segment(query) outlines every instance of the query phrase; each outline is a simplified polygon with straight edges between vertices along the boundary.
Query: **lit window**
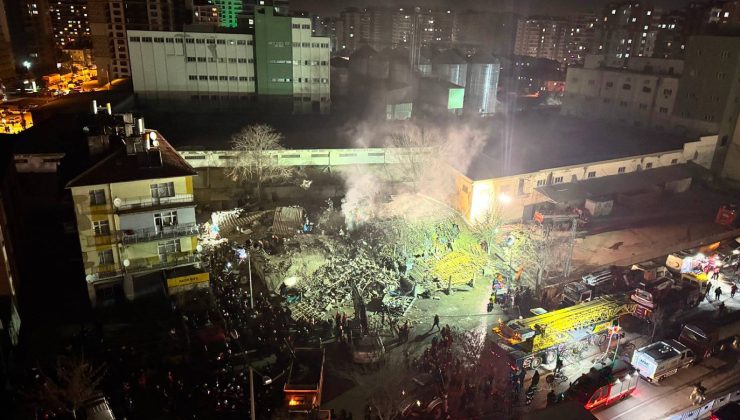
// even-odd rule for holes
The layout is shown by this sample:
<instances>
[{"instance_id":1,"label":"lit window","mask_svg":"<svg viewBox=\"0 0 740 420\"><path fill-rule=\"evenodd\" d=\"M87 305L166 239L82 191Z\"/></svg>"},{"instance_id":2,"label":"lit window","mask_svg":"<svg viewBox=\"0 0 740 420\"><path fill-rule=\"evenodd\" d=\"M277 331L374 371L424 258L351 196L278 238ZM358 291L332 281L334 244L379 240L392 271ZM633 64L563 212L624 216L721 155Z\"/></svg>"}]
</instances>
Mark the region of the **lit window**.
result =
<instances>
[{"instance_id":1,"label":"lit window","mask_svg":"<svg viewBox=\"0 0 740 420\"><path fill-rule=\"evenodd\" d=\"M622 174L626 172L626 167L619 167L618 170L618 174Z\"/></svg>"},{"instance_id":2,"label":"lit window","mask_svg":"<svg viewBox=\"0 0 740 420\"><path fill-rule=\"evenodd\" d=\"M90 201L90 205L101 205L106 204L106 200L105 193L103 189L100 189L96 190L91 190L89 193Z\"/></svg>"}]
</instances>

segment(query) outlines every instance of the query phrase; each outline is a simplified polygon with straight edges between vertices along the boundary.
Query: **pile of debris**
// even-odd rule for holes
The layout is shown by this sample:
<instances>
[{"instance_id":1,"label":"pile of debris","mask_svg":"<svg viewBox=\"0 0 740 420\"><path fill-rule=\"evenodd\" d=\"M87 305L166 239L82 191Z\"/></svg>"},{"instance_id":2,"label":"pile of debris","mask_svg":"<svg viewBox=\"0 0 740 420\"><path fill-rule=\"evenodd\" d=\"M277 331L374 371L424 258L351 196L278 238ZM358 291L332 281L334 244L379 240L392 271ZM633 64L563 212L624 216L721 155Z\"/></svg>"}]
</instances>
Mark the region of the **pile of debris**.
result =
<instances>
[{"instance_id":1,"label":"pile of debris","mask_svg":"<svg viewBox=\"0 0 740 420\"><path fill-rule=\"evenodd\" d=\"M243 209L240 208L231 210L214 212L211 217L212 224L218 227L218 233L222 236L228 235L236 231L242 232L252 226L256 221L260 221L264 224L269 224L264 219L274 214L274 210L268 210L252 212L248 212Z\"/></svg>"},{"instance_id":2,"label":"pile of debris","mask_svg":"<svg viewBox=\"0 0 740 420\"><path fill-rule=\"evenodd\" d=\"M387 294L398 289L399 285L398 273L381 268L375 261L367 256L361 249L353 259L345 256L333 256L307 279L299 285L302 296L302 304L315 308L318 317L322 319L328 319L340 308L352 307L352 282L355 285L365 304L374 301L380 301Z\"/></svg>"}]
</instances>

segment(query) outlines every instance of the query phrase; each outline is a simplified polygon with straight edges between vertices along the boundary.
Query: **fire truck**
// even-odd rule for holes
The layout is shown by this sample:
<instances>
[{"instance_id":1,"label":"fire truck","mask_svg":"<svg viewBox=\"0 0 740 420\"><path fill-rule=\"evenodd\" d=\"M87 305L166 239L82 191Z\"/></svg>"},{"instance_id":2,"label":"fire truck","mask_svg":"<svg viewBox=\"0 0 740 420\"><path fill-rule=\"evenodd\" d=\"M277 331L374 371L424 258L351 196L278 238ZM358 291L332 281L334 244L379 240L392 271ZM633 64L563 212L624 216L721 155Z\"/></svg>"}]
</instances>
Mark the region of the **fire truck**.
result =
<instances>
[{"instance_id":1,"label":"fire truck","mask_svg":"<svg viewBox=\"0 0 740 420\"><path fill-rule=\"evenodd\" d=\"M695 307L699 304L704 297L702 290L702 284L695 276L687 274L683 274L679 280L675 281L669 277L662 277L649 280L644 280L639 283L637 288L631 293L630 299L638 304L634 314L636 317L647 320L653 320L653 315L658 306L663 306L669 312L676 312Z\"/></svg>"},{"instance_id":2,"label":"fire truck","mask_svg":"<svg viewBox=\"0 0 740 420\"><path fill-rule=\"evenodd\" d=\"M497 352L508 356L511 364L524 369L536 368L543 363L548 364L553 363L559 351L569 344L580 341L591 336L608 332L622 315L634 313L637 305L625 295L608 295L599 297L587 302L524 319L515 319L505 323L501 322L492 330L495 334L494 344Z\"/></svg>"},{"instance_id":3,"label":"fire truck","mask_svg":"<svg viewBox=\"0 0 740 420\"><path fill-rule=\"evenodd\" d=\"M589 372L580 376L570 387L566 393L567 397L579 401L586 409L592 410L609 406L626 398L634 392L637 386L639 375L634 367L620 358L606 365L598 364L591 368Z\"/></svg>"}]
</instances>

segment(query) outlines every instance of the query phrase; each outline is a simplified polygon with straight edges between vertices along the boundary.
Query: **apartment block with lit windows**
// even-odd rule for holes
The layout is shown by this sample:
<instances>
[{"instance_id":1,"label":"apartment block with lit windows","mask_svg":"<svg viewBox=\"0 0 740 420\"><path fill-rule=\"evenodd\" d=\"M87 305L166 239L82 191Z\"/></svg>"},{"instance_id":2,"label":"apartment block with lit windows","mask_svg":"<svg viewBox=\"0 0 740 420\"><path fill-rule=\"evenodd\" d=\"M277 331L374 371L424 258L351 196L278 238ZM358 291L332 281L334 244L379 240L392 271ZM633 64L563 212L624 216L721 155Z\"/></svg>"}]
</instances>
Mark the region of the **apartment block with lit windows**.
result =
<instances>
[{"instance_id":1,"label":"apartment block with lit windows","mask_svg":"<svg viewBox=\"0 0 740 420\"><path fill-rule=\"evenodd\" d=\"M124 298L131 300L143 295L160 293L178 282L178 276L182 276L182 268L195 266L199 261L197 253L197 231L193 190L193 177L197 173L156 130L143 129L143 120L134 121L129 116L125 131L125 144L68 183L67 188L72 192L88 292L93 306L99 305ZM196 275L188 281L195 282L204 280Z\"/></svg>"}]
</instances>

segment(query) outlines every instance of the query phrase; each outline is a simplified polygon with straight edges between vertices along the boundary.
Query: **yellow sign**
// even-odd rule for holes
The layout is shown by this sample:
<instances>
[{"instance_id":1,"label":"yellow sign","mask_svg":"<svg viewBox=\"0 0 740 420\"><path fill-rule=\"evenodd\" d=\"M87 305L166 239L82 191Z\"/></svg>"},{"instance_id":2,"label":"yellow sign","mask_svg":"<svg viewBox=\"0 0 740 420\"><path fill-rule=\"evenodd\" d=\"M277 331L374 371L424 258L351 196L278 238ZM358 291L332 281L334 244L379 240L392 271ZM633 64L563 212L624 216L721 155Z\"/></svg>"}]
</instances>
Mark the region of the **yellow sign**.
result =
<instances>
[{"instance_id":1,"label":"yellow sign","mask_svg":"<svg viewBox=\"0 0 740 420\"><path fill-rule=\"evenodd\" d=\"M209 280L209 272L203 272L184 276L176 277L167 279L168 288L178 287L190 285L200 283L207 283Z\"/></svg>"}]
</instances>

